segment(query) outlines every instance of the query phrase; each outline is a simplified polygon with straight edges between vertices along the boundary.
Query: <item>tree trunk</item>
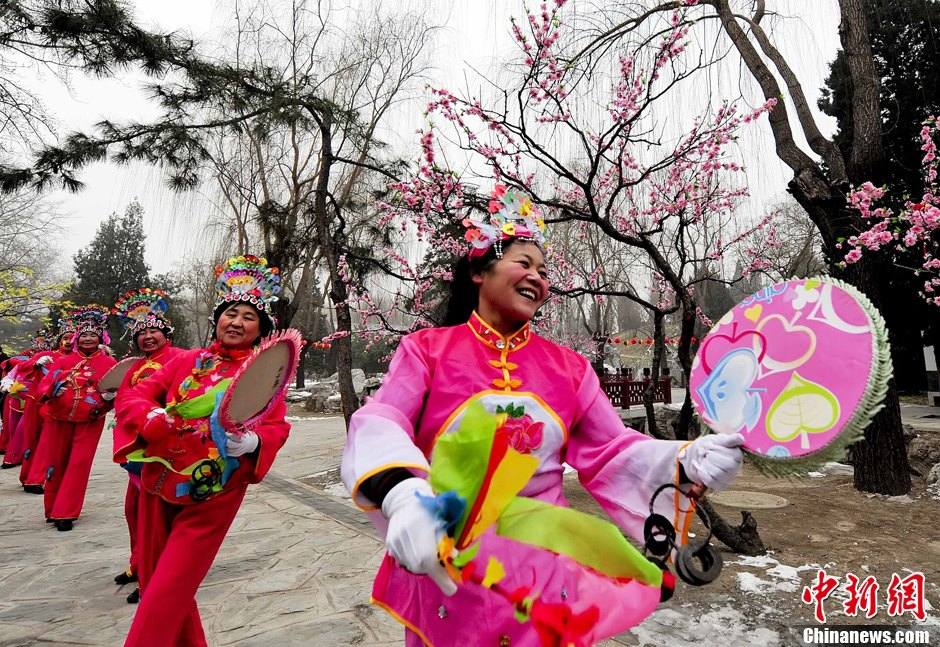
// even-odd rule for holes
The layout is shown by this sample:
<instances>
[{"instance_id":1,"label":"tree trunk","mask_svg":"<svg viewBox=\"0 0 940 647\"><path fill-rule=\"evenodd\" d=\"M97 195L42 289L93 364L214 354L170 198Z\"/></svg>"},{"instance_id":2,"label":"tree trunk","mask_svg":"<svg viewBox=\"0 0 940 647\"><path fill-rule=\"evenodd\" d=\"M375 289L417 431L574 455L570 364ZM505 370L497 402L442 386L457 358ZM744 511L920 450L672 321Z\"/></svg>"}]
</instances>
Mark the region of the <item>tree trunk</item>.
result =
<instances>
[{"instance_id":1,"label":"tree trunk","mask_svg":"<svg viewBox=\"0 0 940 647\"><path fill-rule=\"evenodd\" d=\"M690 393L690 378L692 359L691 342L694 332L696 320L694 303L683 304L680 332L680 339L677 348L677 358L681 367L687 387L675 433L676 440L687 440L693 437L691 433L693 428L693 408Z\"/></svg>"},{"instance_id":2,"label":"tree trunk","mask_svg":"<svg viewBox=\"0 0 940 647\"><path fill-rule=\"evenodd\" d=\"M302 348L299 357L298 368L296 374L295 387L302 390L305 386L305 362L309 346L305 344Z\"/></svg>"},{"instance_id":3,"label":"tree trunk","mask_svg":"<svg viewBox=\"0 0 940 647\"><path fill-rule=\"evenodd\" d=\"M646 384L643 394L643 400L647 421L647 430L652 437L661 439L670 437L659 429L655 417L654 401L656 389L659 383L661 357L664 344L664 314L658 310L653 310L654 332L653 336L654 342L650 381Z\"/></svg>"},{"instance_id":4,"label":"tree trunk","mask_svg":"<svg viewBox=\"0 0 940 647\"><path fill-rule=\"evenodd\" d=\"M329 294L336 313L336 331L343 334L334 340L338 386L341 397L343 413L347 426L353 412L359 407L358 398L352 382L352 351L351 347L352 317L347 301L348 292L339 271L339 258L341 247L338 240L330 232L331 219L327 205L330 173L334 159L332 151L332 123L330 115L326 113L320 121L321 146L319 172L314 203L314 217L323 255L328 267L330 286Z\"/></svg>"},{"instance_id":5,"label":"tree trunk","mask_svg":"<svg viewBox=\"0 0 940 647\"><path fill-rule=\"evenodd\" d=\"M756 520L749 511L741 511L742 523L738 526L729 525L703 496L697 503L697 515L705 522L705 512L711 524L713 536L737 553L751 556L762 555L767 551L757 531L757 524Z\"/></svg>"},{"instance_id":6,"label":"tree trunk","mask_svg":"<svg viewBox=\"0 0 940 647\"><path fill-rule=\"evenodd\" d=\"M839 31L846 62L852 79L852 97L853 131L852 146L847 166L848 177L857 183L861 178L870 179L876 182L883 156L881 124L879 80L875 68L868 30L866 15L867 0L840 0L841 21Z\"/></svg>"},{"instance_id":7,"label":"tree trunk","mask_svg":"<svg viewBox=\"0 0 940 647\"><path fill-rule=\"evenodd\" d=\"M858 490L889 495L902 495L910 492L912 484L910 476L911 471L906 448L900 416L900 410L897 392L892 379L883 410L878 413L865 431L865 439L850 446L850 455L854 468L854 485Z\"/></svg>"},{"instance_id":8,"label":"tree trunk","mask_svg":"<svg viewBox=\"0 0 940 647\"><path fill-rule=\"evenodd\" d=\"M866 430L864 439L852 446L850 450L855 469L854 482L856 488L862 491L893 495L908 493L911 487L910 470L904 440L896 383L891 380L885 402L885 407L874 419ZM840 237L846 238L859 228L855 215L847 210L844 198L834 187L794 180L789 184L791 193L816 223L825 223L830 243L824 243L824 250L834 275L844 279L864 293L881 312L886 312L884 294L896 288L887 279L892 273L878 258L869 255L843 272L832 263L839 251L834 247Z\"/></svg>"}]
</instances>

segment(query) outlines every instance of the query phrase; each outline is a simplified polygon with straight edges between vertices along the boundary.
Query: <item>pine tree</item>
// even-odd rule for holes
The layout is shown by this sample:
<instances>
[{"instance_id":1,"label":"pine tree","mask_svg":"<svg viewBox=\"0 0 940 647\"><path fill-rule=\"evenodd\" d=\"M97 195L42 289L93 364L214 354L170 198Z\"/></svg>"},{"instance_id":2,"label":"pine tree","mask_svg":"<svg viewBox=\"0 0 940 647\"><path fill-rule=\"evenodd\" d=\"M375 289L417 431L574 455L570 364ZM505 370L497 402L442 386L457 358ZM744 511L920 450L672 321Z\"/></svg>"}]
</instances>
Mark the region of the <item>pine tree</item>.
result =
<instances>
[{"instance_id":1,"label":"pine tree","mask_svg":"<svg viewBox=\"0 0 940 647\"><path fill-rule=\"evenodd\" d=\"M149 269L144 260L145 238L143 227L143 209L136 200L129 204L122 216L114 212L99 227L90 244L74 255L75 281L65 297L77 304L95 303L110 307L125 291L149 285ZM128 340L120 340L124 330L118 321L112 319L110 332L116 351L120 354L128 348Z\"/></svg>"}]
</instances>

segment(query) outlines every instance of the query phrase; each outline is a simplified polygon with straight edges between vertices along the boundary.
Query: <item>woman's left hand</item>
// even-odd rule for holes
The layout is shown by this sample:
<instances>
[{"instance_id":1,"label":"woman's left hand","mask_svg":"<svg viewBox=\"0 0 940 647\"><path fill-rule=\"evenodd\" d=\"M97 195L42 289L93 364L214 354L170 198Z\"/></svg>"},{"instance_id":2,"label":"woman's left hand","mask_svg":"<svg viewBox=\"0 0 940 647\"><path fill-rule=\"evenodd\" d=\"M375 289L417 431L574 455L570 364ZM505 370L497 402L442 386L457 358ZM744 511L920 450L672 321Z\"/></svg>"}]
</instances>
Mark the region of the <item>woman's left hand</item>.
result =
<instances>
[{"instance_id":1,"label":"woman's left hand","mask_svg":"<svg viewBox=\"0 0 940 647\"><path fill-rule=\"evenodd\" d=\"M229 456L236 457L244 455L255 451L259 445L259 436L253 431L245 431L244 433L237 435L226 432L226 451Z\"/></svg>"},{"instance_id":2,"label":"woman's left hand","mask_svg":"<svg viewBox=\"0 0 940 647\"><path fill-rule=\"evenodd\" d=\"M744 441L743 435L736 434L712 434L695 439L685 450L679 460L684 468L687 476L695 482L715 490L723 490L729 486L742 468L743 454L740 448Z\"/></svg>"}]
</instances>

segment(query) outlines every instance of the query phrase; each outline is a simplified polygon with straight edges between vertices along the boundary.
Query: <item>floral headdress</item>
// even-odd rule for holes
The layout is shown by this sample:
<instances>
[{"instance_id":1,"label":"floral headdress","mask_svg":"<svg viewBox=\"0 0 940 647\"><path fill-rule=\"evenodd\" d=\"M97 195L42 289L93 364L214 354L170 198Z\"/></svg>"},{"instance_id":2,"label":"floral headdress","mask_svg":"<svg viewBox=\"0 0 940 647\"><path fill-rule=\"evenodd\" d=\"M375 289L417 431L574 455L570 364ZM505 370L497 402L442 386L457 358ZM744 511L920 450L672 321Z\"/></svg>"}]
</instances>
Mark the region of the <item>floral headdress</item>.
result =
<instances>
[{"instance_id":1,"label":"floral headdress","mask_svg":"<svg viewBox=\"0 0 940 647\"><path fill-rule=\"evenodd\" d=\"M464 219L462 224L468 229L464 237L471 245L470 258L482 256L495 244L497 257L502 258L502 242L511 239L527 240L535 243L541 247L545 244L545 224L540 208L532 203L528 196L500 184L496 184L488 204L488 217L475 213Z\"/></svg>"},{"instance_id":2,"label":"floral headdress","mask_svg":"<svg viewBox=\"0 0 940 647\"><path fill-rule=\"evenodd\" d=\"M37 331L35 334L32 341L32 348L39 351L50 349L50 329L45 328Z\"/></svg>"},{"instance_id":3,"label":"floral headdress","mask_svg":"<svg viewBox=\"0 0 940 647\"><path fill-rule=\"evenodd\" d=\"M160 289L141 288L129 291L119 298L113 309L114 314L120 318L121 322L130 333L133 339L139 333L149 328L161 329L167 336L173 333L174 329L170 322L165 316L168 306L166 293Z\"/></svg>"},{"instance_id":4,"label":"floral headdress","mask_svg":"<svg viewBox=\"0 0 940 647\"><path fill-rule=\"evenodd\" d=\"M216 289L218 296L215 309L218 315L220 305L227 304L248 303L254 306L261 313L267 317L273 329L277 326L272 310L281 290L281 279L278 268L268 267L266 259L250 255L230 257L223 265L215 267L216 278Z\"/></svg>"},{"instance_id":5,"label":"floral headdress","mask_svg":"<svg viewBox=\"0 0 940 647\"><path fill-rule=\"evenodd\" d=\"M104 344L110 344L110 338L107 331L108 319L110 313L110 309L104 306L97 304L84 305L69 313L69 317L73 324L73 345L75 345L79 336L83 333L88 332L92 332L98 335Z\"/></svg>"},{"instance_id":6,"label":"floral headdress","mask_svg":"<svg viewBox=\"0 0 940 647\"><path fill-rule=\"evenodd\" d=\"M57 326L56 336L59 337L70 335L74 333L75 328L75 324L70 314L66 313L63 313L58 321Z\"/></svg>"}]
</instances>

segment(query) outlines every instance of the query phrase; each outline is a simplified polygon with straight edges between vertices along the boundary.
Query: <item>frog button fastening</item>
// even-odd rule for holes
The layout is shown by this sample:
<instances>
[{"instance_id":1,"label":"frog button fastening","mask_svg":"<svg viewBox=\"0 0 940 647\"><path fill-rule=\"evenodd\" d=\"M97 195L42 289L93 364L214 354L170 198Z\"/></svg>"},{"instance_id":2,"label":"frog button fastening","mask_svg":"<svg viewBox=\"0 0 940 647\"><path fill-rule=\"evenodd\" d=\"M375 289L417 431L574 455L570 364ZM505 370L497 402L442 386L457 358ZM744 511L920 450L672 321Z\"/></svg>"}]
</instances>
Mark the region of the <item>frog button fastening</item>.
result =
<instances>
[{"instance_id":1,"label":"frog button fastening","mask_svg":"<svg viewBox=\"0 0 940 647\"><path fill-rule=\"evenodd\" d=\"M443 604L439 606L438 613L439 618L444 619L448 618L447 617L447 610L446 608Z\"/></svg>"},{"instance_id":2,"label":"frog button fastening","mask_svg":"<svg viewBox=\"0 0 940 647\"><path fill-rule=\"evenodd\" d=\"M500 339L495 342L495 345L497 349L502 350L504 349L506 345L504 340Z\"/></svg>"}]
</instances>

